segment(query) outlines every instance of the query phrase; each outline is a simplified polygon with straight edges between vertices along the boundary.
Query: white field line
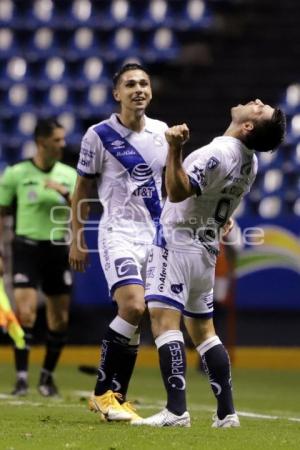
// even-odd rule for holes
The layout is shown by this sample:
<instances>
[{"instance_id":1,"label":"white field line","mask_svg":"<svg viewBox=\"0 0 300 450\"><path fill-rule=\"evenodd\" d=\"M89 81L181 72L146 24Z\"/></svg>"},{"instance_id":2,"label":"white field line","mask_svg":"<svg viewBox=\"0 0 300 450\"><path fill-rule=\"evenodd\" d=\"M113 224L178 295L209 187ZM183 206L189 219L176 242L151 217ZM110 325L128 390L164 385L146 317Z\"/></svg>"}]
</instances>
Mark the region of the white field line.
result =
<instances>
[{"instance_id":1,"label":"white field line","mask_svg":"<svg viewBox=\"0 0 300 450\"><path fill-rule=\"evenodd\" d=\"M85 404L71 403L67 403L63 402L63 399L54 399L46 405L44 403L25 400L21 400L13 399L11 395L0 394L0 401L3 400L1 403L3 403L14 406L21 406L25 405L30 406L37 406L77 408L79 407L86 408ZM241 411L236 411L239 416L250 418L268 420L286 420L294 422L300 422L300 417L292 417L276 415L264 414L251 412ZM154 403L148 403L146 398L142 398L144 399L140 399L141 403L139 406L143 409L154 409L164 407L165 402L161 401ZM215 412L215 409L210 406L206 405L190 404L189 407L190 410L195 412L199 411L203 411L213 413ZM88 391L83 391L77 390L72 392L73 395L77 397L84 397L89 398L92 392Z\"/></svg>"}]
</instances>

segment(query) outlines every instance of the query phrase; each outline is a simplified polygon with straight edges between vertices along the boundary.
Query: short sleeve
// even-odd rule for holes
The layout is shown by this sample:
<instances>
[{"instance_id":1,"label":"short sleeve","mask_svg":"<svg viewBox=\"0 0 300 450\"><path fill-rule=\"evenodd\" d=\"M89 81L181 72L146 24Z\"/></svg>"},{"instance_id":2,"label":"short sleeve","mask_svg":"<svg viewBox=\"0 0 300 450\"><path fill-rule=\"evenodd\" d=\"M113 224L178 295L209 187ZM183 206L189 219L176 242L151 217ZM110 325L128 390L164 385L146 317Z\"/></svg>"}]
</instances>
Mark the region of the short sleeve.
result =
<instances>
[{"instance_id":1,"label":"short sleeve","mask_svg":"<svg viewBox=\"0 0 300 450\"><path fill-rule=\"evenodd\" d=\"M222 162L222 156L220 152L213 154L210 152L203 152L202 154L199 152L196 158L194 158L192 162L187 161L186 167L186 171L189 178L191 184L197 195L200 195L211 191L218 186L219 182L226 176L226 168Z\"/></svg>"},{"instance_id":2,"label":"short sleeve","mask_svg":"<svg viewBox=\"0 0 300 450\"><path fill-rule=\"evenodd\" d=\"M16 195L17 185L16 180L14 174L13 167L8 167L6 169L1 177L0 182L0 206L10 206L13 202L14 198Z\"/></svg>"},{"instance_id":3,"label":"short sleeve","mask_svg":"<svg viewBox=\"0 0 300 450\"><path fill-rule=\"evenodd\" d=\"M105 150L101 141L99 137L95 131L91 128L89 128L83 138L81 144L79 159L77 166L77 173L82 176L92 178L98 176L101 172L103 161L104 154Z\"/></svg>"}]
</instances>

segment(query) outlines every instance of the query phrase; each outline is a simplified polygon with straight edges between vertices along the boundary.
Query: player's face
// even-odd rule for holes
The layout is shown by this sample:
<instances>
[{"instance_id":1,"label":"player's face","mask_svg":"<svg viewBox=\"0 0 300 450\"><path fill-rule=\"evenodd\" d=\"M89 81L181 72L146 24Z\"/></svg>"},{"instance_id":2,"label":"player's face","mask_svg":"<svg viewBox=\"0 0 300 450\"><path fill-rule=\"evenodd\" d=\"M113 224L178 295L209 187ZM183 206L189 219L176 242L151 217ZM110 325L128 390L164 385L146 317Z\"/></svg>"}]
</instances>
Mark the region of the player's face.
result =
<instances>
[{"instance_id":1,"label":"player's face","mask_svg":"<svg viewBox=\"0 0 300 450\"><path fill-rule=\"evenodd\" d=\"M61 159L63 150L65 146L65 132L63 128L55 128L50 136L41 138L41 142L40 140L44 158L49 162L53 162L57 161Z\"/></svg>"},{"instance_id":2,"label":"player's face","mask_svg":"<svg viewBox=\"0 0 300 450\"><path fill-rule=\"evenodd\" d=\"M144 71L140 70L130 70L124 73L123 73L116 88L114 92L115 99L120 102L122 110L127 109L134 111L145 110L152 98L152 93L150 80L148 75Z\"/></svg>"},{"instance_id":3,"label":"player's face","mask_svg":"<svg viewBox=\"0 0 300 450\"><path fill-rule=\"evenodd\" d=\"M232 119L238 123L241 123L247 121L270 120L274 112L274 108L269 105L263 103L260 99L255 99L257 100L251 101L244 105L240 104L232 108L231 111Z\"/></svg>"}]
</instances>

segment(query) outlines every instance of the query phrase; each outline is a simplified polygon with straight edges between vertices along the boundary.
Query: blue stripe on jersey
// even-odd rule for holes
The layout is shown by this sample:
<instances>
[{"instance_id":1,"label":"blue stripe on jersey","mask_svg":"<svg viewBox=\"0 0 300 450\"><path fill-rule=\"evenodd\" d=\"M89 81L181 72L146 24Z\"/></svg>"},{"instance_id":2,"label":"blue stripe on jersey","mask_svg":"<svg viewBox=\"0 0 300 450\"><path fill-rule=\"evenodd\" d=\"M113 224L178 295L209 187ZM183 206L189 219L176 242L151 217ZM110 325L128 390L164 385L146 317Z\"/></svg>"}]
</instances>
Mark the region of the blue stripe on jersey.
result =
<instances>
[{"instance_id":1,"label":"blue stripe on jersey","mask_svg":"<svg viewBox=\"0 0 300 450\"><path fill-rule=\"evenodd\" d=\"M77 169L77 173L81 176L86 178L90 178L92 179L98 176L96 175L98 174L88 174L79 169Z\"/></svg>"},{"instance_id":2,"label":"blue stripe on jersey","mask_svg":"<svg viewBox=\"0 0 300 450\"><path fill-rule=\"evenodd\" d=\"M189 174L188 176L190 183L190 184L195 191L197 196L200 196L202 192L201 193L201 189L199 185L196 180L194 180Z\"/></svg>"},{"instance_id":3,"label":"blue stripe on jersey","mask_svg":"<svg viewBox=\"0 0 300 450\"><path fill-rule=\"evenodd\" d=\"M98 134L106 150L122 164L133 178L143 180L144 175L146 179L142 186L149 189L152 193L151 198L143 198L145 205L151 216L153 222L156 228L156 235L154 241L155 245L162 247L166 244L162 231L162 227L159 221L160 219L162 209L159 196L152 173L152 171L144 159L132 145L117 132L107 124L101 124L92 129Z\"/></svg>"}]
</instances>

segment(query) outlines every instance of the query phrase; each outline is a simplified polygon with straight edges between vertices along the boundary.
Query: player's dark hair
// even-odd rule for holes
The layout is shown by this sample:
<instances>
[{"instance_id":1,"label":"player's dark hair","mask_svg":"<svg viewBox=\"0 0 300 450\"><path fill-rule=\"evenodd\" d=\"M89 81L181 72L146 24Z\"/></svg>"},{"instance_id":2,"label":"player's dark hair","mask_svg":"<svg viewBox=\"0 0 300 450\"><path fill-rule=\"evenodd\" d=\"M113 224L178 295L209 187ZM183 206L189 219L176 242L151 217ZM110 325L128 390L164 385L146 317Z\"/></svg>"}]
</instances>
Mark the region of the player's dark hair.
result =
<instances>
[{"instance_id":1,"label":"player's dark hair","mask_svg":"<svg viewBox=\"0 0 300 450\"><path fill-rule=\"evenodd\" d=\"M113 87L116 88L119 82L122 75L123 74L128 71L133 70L140 70L144 71L149 77L149 73L146 68L141 65L137 63L130 63L123 65L113 76Z\"/></svg>"},{"instance_id":2,"label":"player's dark hair","mask_svg":"<svg viewBox=\"0 0 300 450\"><path fill-rule=\"evenodd\" d=\"M249 133L245 140L245 144L248 148L253 149L259 152L265 152L275 150L284 140L286 129L286 118L284 113L279 108L275 108L275 110L271 118L271 119L260 120L255 122L253 130Z\"/></svg>"},{"instance_id":3,"label":"player's dark hair","mask_svg":"<svg viewBox=\"0 0 300 450\"><path fill-rule=\"evenodd\" d=\"M42 137L48 137L52 134L54 129L59 128L63 128L63 127L58 121L56 118L45 118L43 119L38 119L34 132L34 139L37 140L37 138Z\"/></svg>"}]
</instances>

